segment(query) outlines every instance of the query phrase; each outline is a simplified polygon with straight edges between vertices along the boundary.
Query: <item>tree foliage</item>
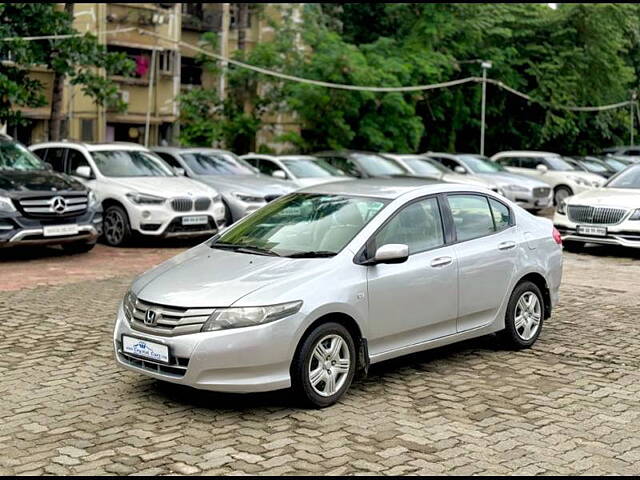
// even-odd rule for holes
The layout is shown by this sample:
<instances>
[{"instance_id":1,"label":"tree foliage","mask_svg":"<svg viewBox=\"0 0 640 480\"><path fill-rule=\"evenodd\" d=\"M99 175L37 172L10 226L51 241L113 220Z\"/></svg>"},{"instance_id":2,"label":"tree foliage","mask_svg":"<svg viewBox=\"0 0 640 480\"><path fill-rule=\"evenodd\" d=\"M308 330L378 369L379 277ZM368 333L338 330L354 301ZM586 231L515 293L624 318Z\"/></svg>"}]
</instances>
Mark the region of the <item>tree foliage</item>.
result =
<instances>
[{"instance_id":1,"label":"tree foliage","mask_svg":"<svg viewBox=\"0 0 640 480\"><path fill-rule=\"evenodd\" d=\"M358 4L304 4L304 22L296 22L284 11L274 41L259 44L249 54L242 52L241 58L253 64L303 77L337 83L376 86L421 85L482 74L479 60L492 60L489 76L551 105L594 105L614 103L630 99L640 72L640 6L633 4L559 4L555 11L544 4L499 4L364 3ZM300 135L288 134L283 140L294 143L299 150L310 151L326 148L350 148L405 152L430 150L479 151L481 84L471 84L417 93L380 93L345 91L275 79L236 68L229 70L230 85L242 92L235 111L251 117L251 129L259 127L265 116L280 111L293 112L303 126ZM629 109L576 113L529 102L492 85L487 86L487 152L516 148L546 149L569 153L585 153L628 141Z\"/></svg>"},{"instance_id":2,"label":"tree foliage","mask_svg":"<svg viewBox=\"0 0 640 480\"><path fill-rule=\"evenodd\" d=\"M38 40L34 41L18 40L0 42L0 59L11 59L11 64L3 64L0 73L0 123L16 124L21 121L20 113L15 107L40 107L46 104L43 84L27 76L29 68L35 66L44 67L51 71L59 78L68 78L71 84L81 86L82 91L97 103L110 106L120 110L125 107L117 93L117 86L97 70L104 69L108 75L116 72L127 74L133 70L134 64L124 54L107 52L105 46L98 43L97 39L93 34L88 33L81 36L51 40ZM73 35L79 33L72 27L73 19L68 12L57 9L55 4L39 3L0 3L0 38L60 35Z\"/></svg>"}]
</instances>

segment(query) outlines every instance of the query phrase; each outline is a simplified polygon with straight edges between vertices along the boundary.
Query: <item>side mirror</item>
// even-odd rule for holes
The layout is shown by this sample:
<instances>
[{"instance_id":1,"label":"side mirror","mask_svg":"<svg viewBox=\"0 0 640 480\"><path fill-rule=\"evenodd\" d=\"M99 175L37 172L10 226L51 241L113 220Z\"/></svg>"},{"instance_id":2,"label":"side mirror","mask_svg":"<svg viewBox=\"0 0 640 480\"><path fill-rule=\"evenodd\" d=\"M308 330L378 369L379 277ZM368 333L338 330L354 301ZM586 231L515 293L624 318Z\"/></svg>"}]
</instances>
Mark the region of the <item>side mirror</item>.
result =
<instances>
[{"instance_id":1,"label":"side mirror","mask_svg":"<svg viewBox=\"0 0 640 480\"><path fill-rule=\"evenodd\" d=\"M271 174L274 178L283 179L283 180L288 178L287 177L286 173L282 170L274 170Z\"/></svg>"},{"instance_id":2,"label":"side mirror","mask_svg":"<svg viewBox=\"0 0 640 480\"><path fill-rule=\"evenodd\" d=\"M74 173L76 176L87 179L91 179L94 178L92 172L91 168L88 166L81 166L77 167Z\"/></svg>"},{"instance_id":3,"label":"side mirror","mask_svg":"<svg viewBox=\"0 0 640 480\"><path fill-rule=\"evenodd\" d=\"M409 253L409 247L405 244L387 244L378 248L375 254L373 263L383 263L392 264L403 263L408 259Z\"/></svg>"},{"instance_id":4,"label":"side mirror","mask_svg":"<svg viewBox=\"0 0 640 480\"><path fill-rule=\"evenodd\" d=\"M459 174L466 174L467 172L467 171L464 167L460 166L456 166L453 171Z\"/></svg>"},{"instance_id":5,"label":"side mirror","mask_svg":"<svg viewBox=\"0 0 640 480\"><path fill-rule=\"evenodd\" d=\"M536 167L536 170L544 174L548 172L548 168L546 165L542 164L538 164Z\"/></svg>"},{"instance_id":6,"label":"side mirror","mask_svg":"<svg viewBox=\"0 0 640 480\"><path fill-rule=\"evenodd\" d=\"M185 169L178 167L173 167L174 173L179 176L185 176L186 174L186 173Z\"/></svg>"}]
</instances>

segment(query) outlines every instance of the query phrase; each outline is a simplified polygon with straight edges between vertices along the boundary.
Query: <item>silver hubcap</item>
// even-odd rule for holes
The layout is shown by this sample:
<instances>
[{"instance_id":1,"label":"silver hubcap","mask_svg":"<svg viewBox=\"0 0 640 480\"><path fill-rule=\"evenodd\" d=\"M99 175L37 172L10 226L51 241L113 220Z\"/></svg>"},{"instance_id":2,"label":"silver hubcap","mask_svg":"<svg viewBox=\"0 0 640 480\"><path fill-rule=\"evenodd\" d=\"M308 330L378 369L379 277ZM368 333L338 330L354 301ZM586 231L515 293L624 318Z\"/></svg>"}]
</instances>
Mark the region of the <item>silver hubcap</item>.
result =
<instances>
[{"instance_id":1,"label":"silver hubcap","mask_svg":"<svg viewBox=\"0 0 640 480\"><path fill-rule=\"evenodd\" d=\"M556 205L560 205L560 203L570 196L570 193L565 189L560 189L556 192L555 197Z\"/></svg>"},{"instance_id":2,"label":"silver hubcap","mask_svg":"<svg viewBox=\"0 0 640 480\"><path fill-rule=\"evenodd\" d=\"M332 396L341 389L347 379L351 363L349 348L345 340L340 335L332 334L324 337L318 341L314 347L308 370L308 377L311 385L315 392L320 395L325 397Z\"/></svg>"},{"instance_id":3,"label":"silver hubcap","mask_svg":"<svg viewBox=\"0 0 640 480\"><path fill-rule=\"evenodd\" d=\"M120 214L114 210L110 210L106 215L104 219L104 232L107 239L111 244L119 244L122 240L124 236L125 227L124 220Z\"/></svg>"},{"instance_id":4,"label":"silver hubcap","mask_svg":"<svg viewBox=\"0 0 640 480\"><path fill-rule=\"evenodd\" d=\"M515 328L516 332L521 339L527 341L535 336L540 326L541 316L541 305L537 296L532 292L526 292L521 295L516 305L515 312Z\"/></svg>"}]
</instances>

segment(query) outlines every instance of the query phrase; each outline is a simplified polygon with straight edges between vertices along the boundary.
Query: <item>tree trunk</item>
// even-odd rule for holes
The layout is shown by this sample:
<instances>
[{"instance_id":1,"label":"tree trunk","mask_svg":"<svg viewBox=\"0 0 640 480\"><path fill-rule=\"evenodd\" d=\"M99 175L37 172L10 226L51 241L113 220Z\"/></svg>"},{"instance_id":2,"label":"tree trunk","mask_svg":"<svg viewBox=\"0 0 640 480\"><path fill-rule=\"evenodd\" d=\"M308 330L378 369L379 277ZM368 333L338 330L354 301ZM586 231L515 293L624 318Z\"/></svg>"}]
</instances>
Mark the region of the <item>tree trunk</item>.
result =
<instances>
[{"instance_id":1,"label":"tree trunk","mask_svg":"<svg viewBox=\"0 0 640 480\"><path fill-rule=\"evenodd\" d=\"M63 116L62 112L64 89L65 75L54 71L51 106L49 125L49 141L57 141L61 139L62 133L62 124ZM70 23L73 24L73 17L74 3L65 3L64 11L71 17Z\"/></svg>"}]
</instances>

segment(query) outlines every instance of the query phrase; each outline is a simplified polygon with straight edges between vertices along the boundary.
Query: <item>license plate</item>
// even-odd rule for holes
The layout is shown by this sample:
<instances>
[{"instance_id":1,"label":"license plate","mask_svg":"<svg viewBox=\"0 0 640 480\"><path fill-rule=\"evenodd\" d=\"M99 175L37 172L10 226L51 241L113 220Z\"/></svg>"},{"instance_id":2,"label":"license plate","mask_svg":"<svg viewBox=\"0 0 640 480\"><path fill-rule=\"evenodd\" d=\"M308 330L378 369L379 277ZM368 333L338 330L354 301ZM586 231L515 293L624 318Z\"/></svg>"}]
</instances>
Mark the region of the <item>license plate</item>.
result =
<instances>
[{"instance_id":1,"label":"license plate","mask_svg":"<svg viewBox=\"0 0 640 480\"><path fill-rule=\"evenodd\" d=\"M607 236L607 231L606 227L579 226L577 228L577 233L581 235L602 236Z\"/></svg>"},{"instance_id":2,"label":"license plate","mask_svg":"<svg viewBox=\"0 0 640 480\"><path fill-rule=\"evenodd\" d=\"M206 216L184 216L186 217L182 217L182 225L204 225L208 224L208 217Z\"/></svg>"},{"instance_id":3,"label":"license plate","mask_svg":"<svg viewBox=\"0 0 640 480\"><path fill-rule=\"evenodd\" d=\"M43 229L43 233L44 237L53 236L74 235L78 233L78 224L71 224L69 225L45 226Z\"/></svg>"},{"instance_id":4,"label":"license plate","mask_svg":"<svg viewBox=\"0 0 640 480\"><path fill-rule=\"evenodd\" d=\"M123 352L136 356L164 363L169 363L169 350L168 346L136 338L125 336L123 335L122 340L123 348Z\"/></svg>"}]
</instances>

